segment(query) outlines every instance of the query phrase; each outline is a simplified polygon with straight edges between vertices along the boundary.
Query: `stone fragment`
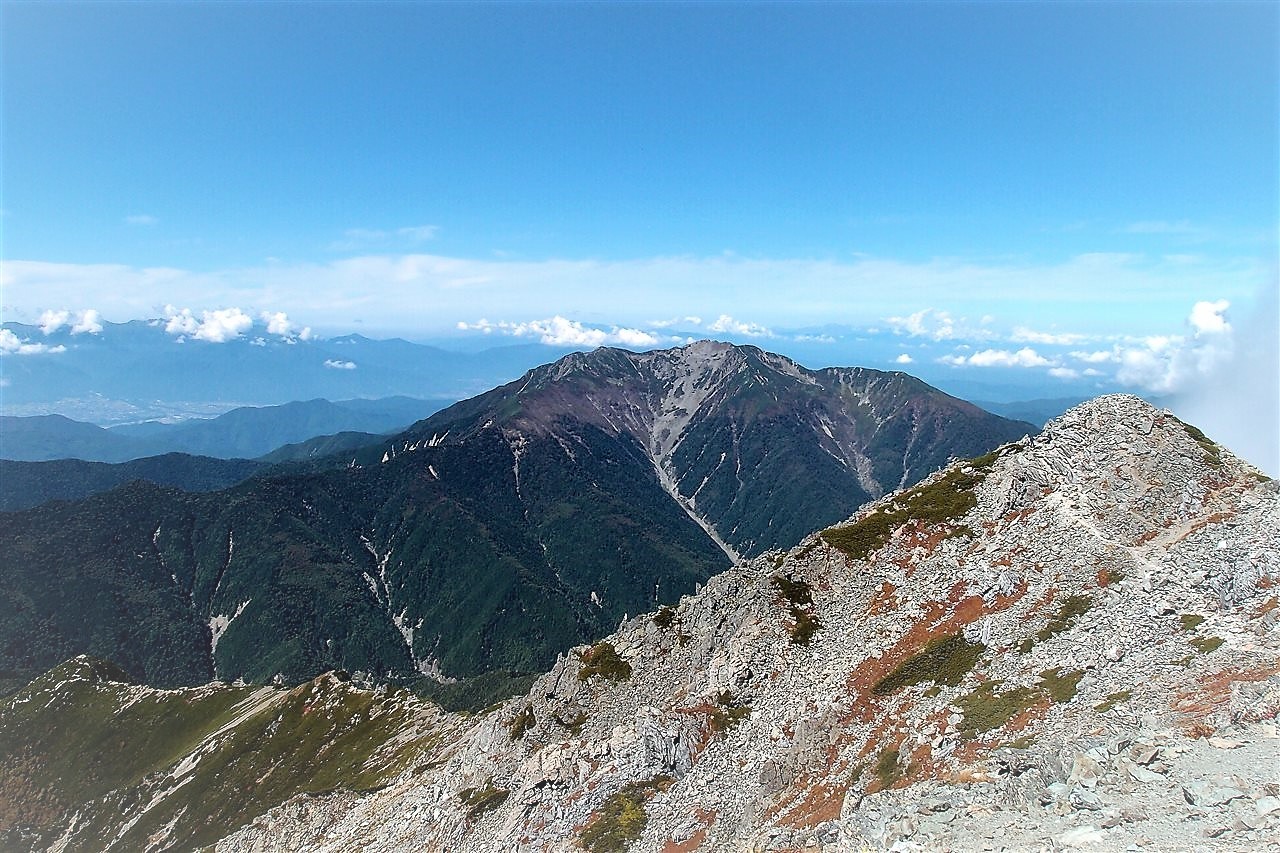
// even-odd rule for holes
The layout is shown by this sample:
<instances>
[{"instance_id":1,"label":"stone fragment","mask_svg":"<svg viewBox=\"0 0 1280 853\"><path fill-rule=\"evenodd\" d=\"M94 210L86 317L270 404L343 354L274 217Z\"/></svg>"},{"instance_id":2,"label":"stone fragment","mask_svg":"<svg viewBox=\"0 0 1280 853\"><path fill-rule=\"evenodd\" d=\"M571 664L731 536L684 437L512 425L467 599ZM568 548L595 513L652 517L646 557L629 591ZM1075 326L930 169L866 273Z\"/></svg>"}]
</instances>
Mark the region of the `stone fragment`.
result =
<instances>
[{"instance_id":1,"label":"stone fragment","mask_svg":"<svg viewBox=\"0 0 1280 853\"><path fill-rule=\"evenodd\" d=\"M1207 739L1208 744L1216 749L1225 750L1229 750L1238 748L1244 745L1244 742L1234 739L1214 736Z\"/></svg>"},{"instance_id":2,"label":"stone fragment","mask_svg":"<svg viewBox=\"0 0 1280 853\"><path fill-rule=\"evenodd\" d=\"M1100 843L1105 837L1101 828L1093 825L1085 825L1068 830L1057 837L1056 841L1064 846L1073 847L1080 847Z\"/></svg>"},{"instance_id":3,"label":"stone fragment","mask_svg":"<svg viewBox=\"0 0 1280 853\"><path fill-rule=\"evenodd\" d=\"M1206 780L1196 780L1182 785L1183 796L1189 804L1197 806L1219 806L1244 796L1244 792L1237 789L1219 785Z\"/></svg>"},{"instance_id":4,"label":"stone fragment","mask_svg":"<svg viewBox=\"0 0 1280 853\"><path fill-rule=\"evenodd\" d=\"M1258 815L1265 816L1280 812L1280 797L1270 796L1265 796L1256 800L1254 804L1255 809Z\"/></svg>"}]
</instances>

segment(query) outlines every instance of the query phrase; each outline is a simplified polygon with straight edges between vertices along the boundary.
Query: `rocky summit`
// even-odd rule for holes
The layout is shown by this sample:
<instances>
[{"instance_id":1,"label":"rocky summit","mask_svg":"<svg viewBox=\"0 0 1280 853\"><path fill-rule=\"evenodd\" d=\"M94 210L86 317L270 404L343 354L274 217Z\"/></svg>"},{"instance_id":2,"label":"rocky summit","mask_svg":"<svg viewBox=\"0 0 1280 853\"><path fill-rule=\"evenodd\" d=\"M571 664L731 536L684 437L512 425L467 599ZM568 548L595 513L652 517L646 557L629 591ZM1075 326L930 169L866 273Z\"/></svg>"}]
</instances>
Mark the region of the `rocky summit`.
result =
<instances>
[{"instance_id":1,"label":"rocky summit","mask_svg":"<svg viewBox=\"0 0 1280 853\"><path fill-rule=\"evenodd\" d=\"M1134 397L1106 395L1050 421L1043 433L938 472L909 490L894 492L786 552L771 551L718 575L676 606L626 620L612 636L563 656L525 695L506 702L427 750L379 791L297 797L258 817L217 843L218 851L574 850L1058 850L1063 849L1248 850L1280 848L1280 507L1277 484L1192 427Z\"/></svg>"}]
</instances>

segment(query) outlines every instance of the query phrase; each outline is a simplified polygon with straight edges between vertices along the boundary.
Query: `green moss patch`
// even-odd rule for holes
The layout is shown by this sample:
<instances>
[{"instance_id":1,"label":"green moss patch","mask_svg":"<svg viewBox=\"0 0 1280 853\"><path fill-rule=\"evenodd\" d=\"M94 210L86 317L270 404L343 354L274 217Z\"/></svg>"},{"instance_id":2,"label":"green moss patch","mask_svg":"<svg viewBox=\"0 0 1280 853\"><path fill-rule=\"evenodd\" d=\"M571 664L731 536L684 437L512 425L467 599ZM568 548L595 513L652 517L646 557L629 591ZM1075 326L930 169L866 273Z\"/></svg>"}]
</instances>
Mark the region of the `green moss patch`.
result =
<instances>
[{"instance_id":1,"label":"green moss patch","mask_svg":"<svg viewBox=\"0 0 1280 853\"><path fill-rule=\"evenodd\" d=\"M1002 726L1015 716L1033 707L1044 699L1047 694L1039 687L1020 687L1001 692L997 688L1003 683L999 680L985 683L955 703L962 709L963 718L959 728L963 737L970 738Z\"/></svg>"},{"instance_id":2,"label":"green moss patch","mask_svg":"<svg viewBox=\"0 0 1280 853\"><path fill-rule=\"evenodd\" d=\"M819 534L823 540L852 559L863 560L886 543L896 529L912 520L928 524L954 522L976 506L975 490L985 477L999 452L995 452L973 460L967 468L955 467L936 482L916 486L855 522L826 529ZM972 535L972 529L962 525L955 527L950 536Z\"/></svg>"},{"instance_id":3,"label":"green moss patch","mask_svg":"<svg viewBox=\"0 0 1280 853\"><path fill-rule=\"evenodd\" d=\"M1194 631L1197 627L1205 621L1205 617L1199 614L1185 613L1180 616L1180 622L1184 631L1190 632Z\"/></svg>"},{"instance_id":4,"label":"green moss patch","mask_svg":"<svg viewBox=\"0 0 1280 853\"><path fill-rule=\"evenodd\" d=\"M459 794L461 800L468 808L468 815L470 819L475 820L487 813L500 807L509 797L510 791L506 789L495 787L490 779L483 788L469 788L462 790Z\"/></svg>"},{"instance_id":5,"label":"green moss patch","mask_svg":"<svg viewBox=\"0 0 1280 853\"><path fill-rule=\"evenodd\" d=\"M874 772L881 789L888 789L903 776L903 770L900 764L900 751L895 748L881 751L874 768Z\"/></svg>"},{"instance_id":6,"label":"green moss patch","mask_svg":"<svg viewBox=\"0 0 1280 853\"><path fill-rule=\"evenodd\" d=\"M1196 427L1183 421L1179 421L1188 435L1196 442L1204 453L1202 460L1205 464L1215 467L1223 465L1221 457L1221 448Z\"/></svg>"},{"instance_id":7,"label":"green moss patch","mask_svg":"<svg viewBox=\"0 0 1280 853\"><path fill-rule=\"evenodd\" d=\"M1222 638L1212 636L1208 637L1197 637L1189 641L1189 644L1199 652L1203 654L1211 653L1223 645L1224 641Z\"/></svg>"},{"instance_id":8,"label":"green moss patch","mask_svg":"<svg viewBox=\"0 0 1280 853\"><path fill-rule=\"evenodd\" d=\"M1088 595L1078 594L1070 596L1062 602L1057 612L1052 616L1047 624L1036 634L1038 641L1044 641L1055 635L1068 630L1077 619L1089 611L1093 607L1094 599Z\"/></svg>"},{"instance_id":9,"label":"green moss patch","mask_svg":"<svg viewBox=\"0 0 1280 853\"><path fill-rule=\"evenodd\" d=\"M1104 713L1113 709L1119 705L1132 699L1132 692L1128 690L1122 690L1110 694L1100 703L1094 706L1094 710L1100 713Z\"/></svg>"},{"instance_id":10,"label":"green moss patch","mask_svg":"<svg viewBox=\"0 0 1280 853\"><path fill-rule=\"evenodd\" d=\"M606 679L617 682L624 681L632 676L632 668L617 652L615 647L610 642L600 641L579 654L582 666L578 674L579 680L585 681L594 676L598 675Z\"/></svg>"},{"instance_id":11,"label":"green moss patch","mask_svg":"<svg viewBox=\"0 0 1280 853\"><path fill-rule=\"evenodd\" d=\"M1078 685L1084 674L1083 670L1055 669L1047 669L1040 673L1041 684L1055 703L1063 703L1071 701L1075 696Z\"/></svg>"},{"instance_id":12,"label":"green moss patch","mask_svg":"<svg viewBox=\"0 0 1280 853\"><path fill-rule=\"evenodd\" d=\"M812 605L812 592L810 586L803 580L789 578L781 575L776 575L771 578L771 583L782 599L787 603L789 614L794 624L787 630L793 643L808 646L813 636L822 626L822 622L812 615L809 609Z\"/></svg>"},{"instance_id":13,"label":"green moss patch","mask_svg":"<svg viewBox=\"0 0 1280 853\"><path fill-rule=\"evenodd\" d=\"M709 715L709 725L712 731L718 734L728 731L750 716L751 710L749 705L737 702L730 691L721 691L716 698L717 707L713 708Z\"/></svg>"},{"instance_id":14,"label":"green moss patch","mask_svg":"<svg viewBox=\"0 0 1280 853\"><path fill-rule=\"evenodd\" d=\"M526 733L536 725L536 718L533 709L531 705L526 705L523 710L518 713L507 724L510 736L513 741L522 739Z\"/></svg>"},{"instance_id":15,"label":"green moss patch","mask_svg":"<svg viewBox=\"0 0 1280 853\"><path fill-rule=\"evenodd\" d=\"M906 686L916 685L929 681L939 685L958 686L973 668L985 648L984 644L967 641L961 633L932 638L922 651L905 660L873 687L875 695L886 695Z\"/></svg>"},{"instance_id":16,"label":"green moss patch","mask_svg":"<svg viewBox=\"0 0 1280 853\"><path fill-rule=\"evenodd\" d=\"M580 838L583 847L591 853L623 853L642 833L647 823L646 802L653 793L666 790L675 782L672 777L663 775L647 781L629 784L608 798L596 813L594 819L581 833Z\"/></svg>"}]
</instances>

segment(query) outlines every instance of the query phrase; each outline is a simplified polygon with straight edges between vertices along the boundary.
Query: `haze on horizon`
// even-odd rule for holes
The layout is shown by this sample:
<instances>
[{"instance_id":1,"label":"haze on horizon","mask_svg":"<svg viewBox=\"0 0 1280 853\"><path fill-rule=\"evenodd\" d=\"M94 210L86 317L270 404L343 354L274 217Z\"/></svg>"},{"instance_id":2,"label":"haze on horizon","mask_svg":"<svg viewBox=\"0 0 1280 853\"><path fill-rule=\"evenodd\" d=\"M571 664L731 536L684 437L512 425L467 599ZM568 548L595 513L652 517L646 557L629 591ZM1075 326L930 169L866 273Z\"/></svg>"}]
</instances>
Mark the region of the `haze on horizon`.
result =
<instances>
[{"instance_id":1,"label":"haze on horizon","mask_svg":"<svg viewBox=\"0 0 1280 853\"><path fill-rule=\"evenodd\" d=\"M1280 221L1280 8L1270 3L1034 4L2 4L3 140L0 360L57 357L54 335L100 335L103 323L158 317L180 335L227 343L251 333L392 335L459 346L524 341L556 347L663 346L705 336L758 344L814 362L841 362L1042 387L1044 398L1122 389L1168 397L1200 414L1201 426L1275 473L1277 462L1277 228Z\"/></svg>"}]
</instances>

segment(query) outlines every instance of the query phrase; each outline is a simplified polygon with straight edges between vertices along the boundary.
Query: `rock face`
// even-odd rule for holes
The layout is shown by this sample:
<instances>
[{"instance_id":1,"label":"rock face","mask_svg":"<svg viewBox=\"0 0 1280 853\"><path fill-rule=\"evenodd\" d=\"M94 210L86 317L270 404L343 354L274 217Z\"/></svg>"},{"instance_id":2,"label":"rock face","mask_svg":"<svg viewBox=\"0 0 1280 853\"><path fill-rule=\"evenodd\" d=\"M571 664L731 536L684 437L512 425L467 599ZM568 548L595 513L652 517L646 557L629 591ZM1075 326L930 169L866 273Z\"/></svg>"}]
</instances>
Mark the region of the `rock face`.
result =
<instances>
[{"instance_id":1,"label":"rock face","mask_svg":"<svg viewBox=\"0 0 1280 853\"><path fill-rule=\"evenodd\" d=\"M525 696L509 701L380 791L296 799L258 818L217 844L220 851L335 850L685 850L1030 849L1260 849L1280 838L1280 588L1280 506L1277 485L1184 423L1134 397L1109 395L1074 408L1036 436L937 474L911 490L887 496L842 525L816 533L788 552L770 552L717 576L673 609L630 619L603 642L561 657Z\"/></svg>"},{"instance_id":2,"label":"rock face","mask_svg":"<svg viewBox=\"0 0 1280 853\"><path fill-rule=\"evenodd\" d=\"M771 548L789 548L813 530L845 518L869 500L918 481L953 458L973 456L1037 430L1029 423L1001 418L944 393L904 373L855 368L809 370L778 354L714 341L701 341L677 348L639 353L607 348L575 354L529 372L519 380L440 412L385 449L388 457L431 439L447 444L464 442L485 431L499 432L516 457L537 457L544 447L573 457L586 434L598 433L639 451L669 494L733 557L757 555Z\"/></svg>"}]
</instances>

